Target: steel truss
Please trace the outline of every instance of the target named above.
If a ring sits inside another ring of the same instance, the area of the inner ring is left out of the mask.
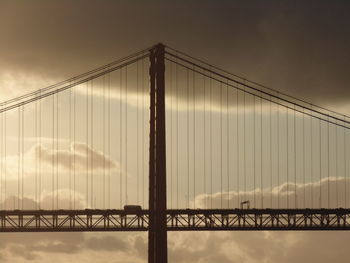
[[[279,230],[294,230],[298,231],[307,230],[350,230],[350,209],[342,209],[337,209],[230,209],[199,209],[167,210],[167,231],[218,231],[222,230],[229,231],[236,231]],[[149,211],[145,210],[132,212],[121,210],[87,210],[10,210],[0,211],[0,232],[69,232],[92,231],[149,231]]]

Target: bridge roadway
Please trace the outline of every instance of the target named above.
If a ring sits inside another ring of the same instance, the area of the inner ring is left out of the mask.
[[[167,210],[167,231],[239,231],[272,230],[350,230],[350,209],[337,208],[339,209],[187,209]],[[0,232],[67,232],[90,231],[147,231],[149,227],[149,210],[132,211],[118,210],[113,210],[86,209],[84,210],[0,210]]]

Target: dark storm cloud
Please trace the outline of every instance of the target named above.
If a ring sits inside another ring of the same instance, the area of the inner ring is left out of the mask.
[[[47,84],[64,79],[131,53],[160,41],[236,73],[274,88],[313,102],[331,106],[338,102],[346,102],[350,96],[350,60],[350,26],[348,14],[350,3],[341,1],[193,1],[97,1],[69,1],[0,1],[1,67],[3,72],[9,71],[16,75],[22,72],[39,76],[47,80]]]

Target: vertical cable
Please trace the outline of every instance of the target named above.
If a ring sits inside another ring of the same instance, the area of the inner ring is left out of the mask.
[[[125,191],[125,196],[126,194],[125,201],[127,205],[128,203],[128,89],[128,69],[126,65],[125,70],[125,137],[126,135],[125,144],[125,184],[126,182]]]
[[[223,160],[222,162],[223,156],[223,143],[222,136],[223,138],[222,120],[222,114],[223,116],[222,107],[222,82],[220,82],[220,177],[221,175],[220,184],[220,207],[223,208]]]
[[[336,124],[334,127],[335,127],[335,141],[336,139],[335,148],[335,169],[336,179],[335,183],[336,187],[336,207],[339,207],[338,198],[338,131],[337,120],[335,120]]]
[[[91,116],[90,114],[91,120],[90,122],[91,126],[91,133],[90,131],[91,139],[91,153],[90,155],[91,159],[90,172],[91,178],[90,176],[91,184],[90,182],[91,192],[91,207],[93,210],[94,206],[94,170],[93,172],[94,166],[94,158],[93,160],[94,152],[94,109],[94,96],[93,81],[94,81],[92,78],[90,87],[91,93],[91,98],[90,96],[91,103],[90,101],[91,107]]]
[[[253,134],[253,146],[254,150],[253,155],[253,192],[254,208],[258,207],[256,205],[256,115],[255,117],[256,113],[255,96],[253,96]]]
[[[176,193],[177,203],[177,208],[179,208],[179,166],[179,124],[179,113],[178,115],[179,107],[179,102],[178,104],[179,99],[179,95],[178,78],[178,66],[176,63],[175,72],[176,82],[175,84],[177,96],[176,103],[176,146],[176,155],[177,163],[176,161],[177,166],[176,171],[176,181],[177,179],[176,187],[177,185],[176,189],[177,195]]]
[[[1,118],[0,123],[1,121],[0,139],[0,152],[1,156],[0,161],[0,206],[1,204],[0,209],[3,210],[4,210],[3,189],[4,184],[3,179],[3,113],[0,113]]]
[[[280,182],[280,107],[279,98],[278,96],[277,113],[277,183],[278,187],[277,194],[277,208],[280,208],[280,191],[281,187]],[[276,95],[279,96],[279,94]]]
[[[105,157],[106,155],[106,140],[105,136],[106,132],[106,87],[105,89],[106,83],[106,75],[103,75],[103,87],[102,85],[103,91],[103,99],[102,103],[103,111],[103,117],[102,119],[103,123],[102,128],[103,136],[103,153]],[[103,158],[103,208],[106,209],[106,158]]]
[[[204,134],[203,139],[203,149],[204,147],[203,156],[203,166],[204,184],[204,193],[203,191],[205,198],[205,208],[208,208],[207,200],[207,196],[206,173],[206,133],[206,84],[205,77],[203,74],[203,87],[204,91],[203,108],[203,130]]]
[[[260,174],[261,195],[261,207],[263,210],[264,204],[263,187],[263,124],[262,126],[263,121],[262,117],[263,113],[262,104],[262,92],[260,92],[260,129],[261,133],[260,134],[260,153],[261,151],[260,169],[261,173]]]
[[[244,179],[243,177],[244,183],[244,191],[243,198],[244,196],[244,201],[246,201],[246,195],[247,191],[246,184],[246,148],[246,131],[245,133],[246,127],[246,92],[244,89],[244,103],[243,122],[243,158],[243,173]]]
[[[230,146],[230,139],[229,133],[230,135],[229,119],[229,91],[228,82],[227,80],[226,87],[226,121],[227,125],[226,129],[227,137],[227,148],[226,146],[227,154],[227,204],[228,202],[227,207],[229,210],[230,206],[230,174],[229,176],[230,170],[229,162],[230,158],[230,150],[229,152]]]
[[[22,172],[21,170],[22,178],[22,186],[21,195],[21,206],[23,210],[24,208],[24,106],[22,106],[22,121],[21,119],[22,125],[22,151],[21,155],[22,161]]]
[[[239,175],[240,169],[239,154],[240,150],[239,137],[239,91],[240,90],[236,89],[236,165],[237,183],[237,208],[241,207],[240,206],[240,188],[239,181],[240,173]]]
[[[330,138],[329,121],[329,117],[327,117],[327,185],[328,183],[327,190],[328,208],[330,208]]]
[[[51,144],[52,148],[51,164],[51,168],[52,186],[52,210],[54,210],[55,189],[54,186],[54,164],[55,142],[54,144],[55,136],[55,98],[55,93],[52,97],[52,146]]]
[[[86,82],[86,204],[88,207],[89,203],[89,150],[88,152],[89,146],[89,82]]]
[[[56,206],[58,210],[58,191],[59,185],[58,187],[59,179],[59,172],[58,168],[59,164],[59,146],[58,142],[59,136],[58,134],[59,130],[59,104],[58,106],[59,98],[59,93],[57,93],[56,96],[56,133]]]
[[[297,207],[297,183],[296,179],[297,173],[296,175],[297,165],[297,159],[296,150],[297,152],[296,145],[297,147],[296,140],[296,117],[295,104],[294,106],[294,139],[294,187],[295,189],[294,200],[295,198],[294,203],[296,209]]]
[[[169,163],[170,169],[170,208],[173,208],[173,80],[172,75],[173,71],[172,68],[172,64],[170,61],[170,75],[169,79],[170,83],[169,82],[170,104],[170,121],[169,119],[170,127],[169,131],[170,143],[170,155],[169,159],[170,165]]]
[[[72,115],[71,117],[72,111],[72,90],[70,87],[69,92],[69,201],[69,208],[72,209],[72,173],[71,169],[72,163],[72,130],[71,124],[72,120]]]
[[[311,208],[315,207],[314,206],[314,200],[313,202],[314,196],[314,181],[313,176],[314,170],[313,165],[314,161],[313,160],[313,127],[313,119],[314,118],[310,117],[310,133],[311,149],[310,153],[311,163],[311,168],[310,166],[311,174]]]
[[[39,201],[38,208],[41,209],[41,198],[42,200],[41,191],[42,178],[41,163],[41,154],[42,150],[41,137],[42,136],[41,133],[42,113],[42,99],[40,99],[39,102]],[[39,95],[41,98],[41,89]]]
[[[302,162],[303,168],[303,207],[305,210],[306,206],[306,186],[305,173],[305,160],[306,156],[305,141],[305,117],[304,108],[302,108],[303,112],[302,126],[302,135],[303,153],[303,164]]]
[[[110,159],[111,157],[111,151],[110,146],[111,144],[110,129],[111,131],[110,118],[111,107],[110,102],[111,98],[110,87],[111,82],[110,79],[110,72],[108,75],[108,106],[107,104],[108,110],[108,147],[108,155]],[[111,193],[111,161],[109,161],[108,164],[108,209],[112,208],[111,207],[110,205]]]
[[[187,96],[186,100],[187,104],[186,118],[187,122],[186,128],[187,132],[186,141],[187,139],[187,201],[186,208],[189,208],[190,190],[190,182],[189,160],[189,143],[190,145],[189,138],[189,71],[187,68],[186,73],[186,88]]]
[[[122,148],[123,150],[122,143],[122,111],[123,87],[122,89],[123,85],[122,80],[123,76],[122,72],[123,68],[122,67],[119,71],[119,115],[119,164],[120,162],[119,169],[119,177],[120,181],[119,183],[120,187],[119,192],[120,190],[120,197],[119,195],[120,201],[120,209],[122,209],[122,195],[123,191],[122,186],[122,163],[123,165],[122,159],[123,161],[122,154]]]
[[[21,156],[21,145],[20,141],[21,135],[21,126],[20,128],[21,120],[21,107],[18,107],[18,165],[17,169],[18,177],[17,187],[18,185],[17,194],[17,209],[20,209],[20,194],[21,176],[20,174],[21,170],[21,162],[20,164]]]
[[[192,88],[193,86],[192,94],[193,92],[193,159],[194,163],[193,168],[193,177],[194,175],[193,184],[193,196],[194,208],[196,208],[196,136],[195,138],[196,130],[196,90],[195,92],[196,87],[194,67],[192,72],[193,74],[192,82],[193,80]]]
[[[136,131],[137,151],[136,149],[137,155],[137,161],[136,159],[137,165],[137,204],[139,204],[139,63],[137,60],[136,65],[136,76],[137,99],[137,108],[136,129],[138,131]]]
[[[38,167],[38,161],[37,154],[36,149],[34,155],[35,163],[35,200],[35,206],[37,210],[38,204]],[[38,102],[37,97],[34,103],[35,103],[35,119],[34,121],[35,127],[34,131],[35,135],[35,150],[36,148],[37,150],[38,142],[37,130],[38,120],[37,116],[38,106]]]
[[[289,209],[289,110],[290,109],[286,108],[286,131],[287,153],[286,151],[287,155],[287,209]]]
[[[321,120],[319,120],[319,143],[320,147],[319,152],[319,166],[320,164],[319,185],[320,189],[319,204],[320,205],[319,208],[323,207],[322,206],[322,191],[321,178],[322,172],[320,171],[322,171],[321,167],[322,161],[321,163],[322,146],[321,139],[322,141],[321,124]]]
[[[75,209],[76,205],[76,153],[75,149],[76,145],[76,94],[74,90],[73,91],[73,96],[74,94],[73,101],[74,99],[73,104],[73,146],[74,144],[73,152],[74,156],[73,154],[73,209]]]
[[[347,144],[346,133],[346,129],[343,129],[344,145],[344,175],[345,189],[344,193],[345,197],[344,204],[345,202],[345,208],[347,208],[347,182],[348,184],[347,175],[347,162],[346,164],[347,158]],[[346,117],[344,114],[344,124],[346,120]]]
[[[270,132],[269,136],[270,150],[270,189],[271,193],[270,202],[270,207],[273,208],[273,169],[272,152],[272,99],[270,95],[269,102],[269,116]]]
[[[6,211],[7,205],[6,207],[7,191],[7,113],[5,110],[4,117],[4,152],[4,172],[5,170],[4,177],[4,201],[4,208]]]
[[[210,163],[210,208],[213,208],[213,158],[212,139],[212,83],[211,72],[210,74],[209,86],[210,94],[210,113],[209,117],[210,130],[209,128],[210,135],[209,139]]]
[[[144,139],[145,135],[143,131],[142,136],[142,179],[143,177],[142,182],[143,186],[142,189],[143,203],[144,201],[143,205],[145,208],[145,166],[144,168],[145,164],[144,143]],[[142,63],[142,91],[143,89],[142,98],[142,107],[143,111],[142,118],[142,125],[145,125],[145,97],[146,91],[145,93],[144,76],[144,62],[145,60],[143,58]]]

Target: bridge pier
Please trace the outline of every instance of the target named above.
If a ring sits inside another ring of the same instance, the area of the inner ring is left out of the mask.
[[[165,78],[164,45],[159,44],[150,49],[150,126],[149,179],[149,212],[150,219],[149,224],[150,226],[148,235],[148,263],[167,263],[167,237],[166,214],[166,157],[165,124]]]

